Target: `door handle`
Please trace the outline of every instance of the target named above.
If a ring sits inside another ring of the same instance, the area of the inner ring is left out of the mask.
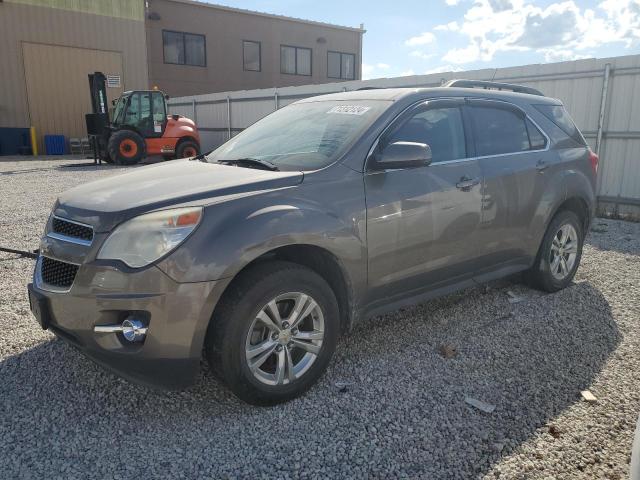
[[[544,169],[545,171],[549,166],[549,164],[543,160],[538,160],[538,161],[536,164],[536,169],[537,169],[539,173],[544,173]]]
[[[479,179],[478,178],[472,179],[467,178],[469,177],[462,177],[458,183],[456,183],[456,188],[457,188],[463,191],[470,191],[472,187],[480,183]]]

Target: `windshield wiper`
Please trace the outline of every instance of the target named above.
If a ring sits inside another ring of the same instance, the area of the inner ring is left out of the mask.
[[[201,153],[195,156],[190,158],[190,160],[195,161],[207,162],[206,158],[211,152],[212,154],[212,150],[205,153]]]
[[[279,169],[276,165],[266,160],[259,159],[255,158],[247,157],[248,158],[229,159],[217,160],[217,163],[223,164],[236,165],[243,167],[250,168],[255,168],[268,170],[273,171],[278,171]]]

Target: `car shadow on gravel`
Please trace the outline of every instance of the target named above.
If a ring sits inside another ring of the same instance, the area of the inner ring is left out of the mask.
[[[164,463],[150,466],[152,458],[160,458],[186,476],[209,472],[221,477],[229,474],[290,476],[273,452],[273,435],[279,439],[279,449],[294,458],[307,458],[310,448],[316,455],[298,468],[327,477],[375,477],[478,478],[490,471],[502,457],[515,449],[570,406],[580,401],[580,391],[588,388],[622,338],[605,297],[588,282],[577,283],[556,294],[544,294],[510,282],[502,281],[363,322],[341,341],[329,371],[307,395],[286,404],[266,409],[240,403],[204,369],[197,385],[183,392],[158,392],[130,384],[99,368],[60,341],[50,341],[0,362],[4,414],[0,426],[6,455],[48,456],[54,433],[65,446],[83,445],[83,459],[76,459],[78,470],[95,456],[118,458],[119,452],[144,444],[150,434],[154,443],[148,447],[148,462],[126,472],[132,474],[166,473]],[[483,413],[464,402],[468,396],[496,406],[492,413]],[[196,450],[198,459],[183,464],[175,449]],[[443,344],[455,347],[456,355],[448,359],[439,352]],[[32,440],[29,453],[20,448],[27,428]],[[115,440],[94,443],[94,438]]]

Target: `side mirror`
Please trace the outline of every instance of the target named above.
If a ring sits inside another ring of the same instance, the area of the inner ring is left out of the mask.
[[[116,101],[114,98],[111,102],[114,107],[116,105]]]
[[[415,168],[429,165],[432,159],[432,155],[430,146],[424,143],[398,141],[387,145],[379,155],[375,164],[375,168],[379,170],[394,169]]]

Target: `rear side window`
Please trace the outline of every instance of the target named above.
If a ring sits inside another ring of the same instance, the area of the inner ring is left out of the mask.
[[[433,108],[420,111],[414,114],[386,139],[385,144],[401,141],[423,143],[430,145],[433,163],[466,158],[466,144],[461,110],[457,107],[449,107],[447,108]]]
[[[586,146],[586,142],[568,113],[562,105],[533,105],[539,111],[559,128],[569,137],[579,144]]]
[[[531,149],[525,118],[511,110],[503,108],[485,107],[471,107],[473,121],[477,155],[482,156],[494,155],[527,151]]]
[[[527,118],[526,121],[527,130],[529,135],[530,145],[531,149],[534,150],[543,149],[546,145],[546,139],[540,131],[535,125],[532,121]]]

